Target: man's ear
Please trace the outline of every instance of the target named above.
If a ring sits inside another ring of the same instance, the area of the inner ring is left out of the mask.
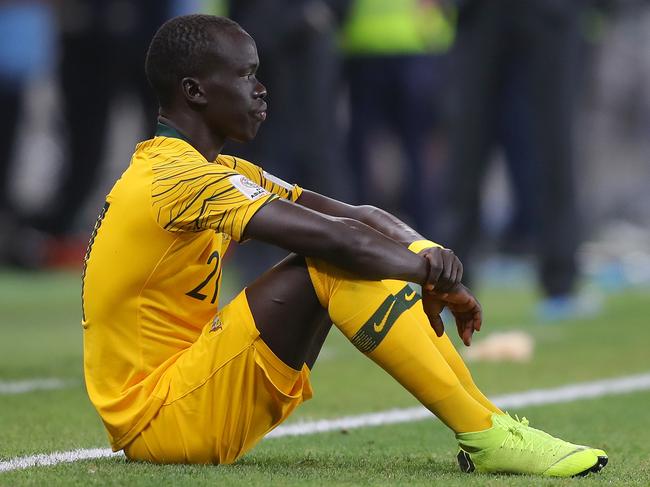
[[[183,93],[185,100],[192,104],[197,105],[204,105],[208,102],[205,97],[205,93],[200,83],[196,78],[186,77],[181,80],[182,88]]]

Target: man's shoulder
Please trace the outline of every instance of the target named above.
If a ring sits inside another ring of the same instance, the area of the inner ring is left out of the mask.
[[[225,154],[220,154],[217,158],[216,162],[224,166],[234,170],[243,174],[248,171],[254,170],[255,171],[261,171],[261,168],[255,164],[249,161],[236,156]]]

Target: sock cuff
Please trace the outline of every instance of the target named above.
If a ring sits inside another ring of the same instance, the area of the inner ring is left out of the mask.
[[[416,240],[409,245],[408,248],[411,252],[418,254],[425,249],[437,247],[439,248],[443,248],[442,245],[429,240]]]

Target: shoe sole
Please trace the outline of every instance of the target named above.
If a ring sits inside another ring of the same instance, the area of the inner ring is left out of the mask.
[[[607,465],[608,461],[608,457],[604,456],[597,456],[598,459],[595,465],[575,475],[574,477],[583,477],[591,473],[596,473],[603,469]]]
[[[467,452],[460,450],[457,456],[457,460],[460,468],[462,472],[467,473],[471,473],[475,470],[475,466]],[[583,477],[590,473],[596,473],[603,469],[607,465],[608,461],[608,457],[604,456],[597,456],[598,460],[594,465],[583,471],[574,475],[574,477]]]
[[[457,460],[460,468],[462,472],[466,473],[470,473],[475,470],[475,466],[470,457],[468,453],[463,450],[460,450],[457,456]]]

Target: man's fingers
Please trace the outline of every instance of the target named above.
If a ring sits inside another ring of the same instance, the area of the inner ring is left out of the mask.
[[[476,311],[474,315],[473,326],[474,330],[479,331],[481,330],[482,322],[482,311],[479,304],[479,307],[477,311]]]
[[[437,286],[437,284],[443,269],[442,260],[439,253],[427,253],[424,257],[428,259],[430,267],[429,274],[427,278],[427,284],[432,285],[434,290]]]
[[[440,337],[444,334],[444,324],[440,316],[441,313],[444,307],[444,303],[430,295],[424,294],[422,301],[423,309],[429,321],[437,336]]]
[[[438,337],[442,337],[442,336],[444,332],[444,324],[440,316],[438,315],[433,317],[429,317],[430,323],[435,332]]]
[[[480,331],[482,324],[482,308],[479,302],[474,297],[473,300],[473,330]]]
[[[431,248],[421,254],[429,261],[429,274],[423,286],[425,291],[449,292],[457,286],[461,281],[463,273],[463,269],[462,264],[452,250],[440,248]]]
[[[463,268],[462,264],[459,259],[455,258],[453,264],[453,269],[451,277],[451,281],[454,283],[454,287],[460,283],[462,279],[463,272]]]
[[[465,327],[462,334],[462,340],[465,345],[469,347],[471,344],[472,337],[474,329],[473,328],[470,322],[470,326]]]
[[[451,273],[450,271],[449,283],[443,291],[448,292],[455,288],[460,281],[458,278],[458,266],[454,263],[453,262]]]
[[[452,279],[452,275],[454,270],[454,264],[455,256],[452,251],[445,249],[440,253],[442,254],[443,268],[439,280],[439,284],[445,289],[451,289],[453,283]]]
[[[446,292],[451,290],[459,283],[458,274],[458,269],[460,261],[452,251],[448,249],[443,249],[441,253],[443,264],[443,270],[440,276],[436,287],[441,291]]]
[[[474,322],[475,324],[474,316],[470,313],[465,313],[453,312],[459,337],[461,338],[463,342],[466,346],[470,346],[474,330],[475,332]]]
[[[482,311],[478,303],[467,303],[463,305],[449,304],[451,305],[447,305],[454,315],[454,316],[463,317],[465,321],[471,322],[473,330],[479,331],[481,327],[482,323]]]
[[[422,301],[424,309],[434,330],[439,337],[444,331],[444,326],[439,316],[440,313],[446,305],[454,316],[458,333],[463,342],[466,346],[470,346],[474,331],[480,331],[482,324],[482,312],[481,305],[468,289],[461,284],[457,284],[450,292],[442,292],[437,288],[432,291],[423,293]]]

